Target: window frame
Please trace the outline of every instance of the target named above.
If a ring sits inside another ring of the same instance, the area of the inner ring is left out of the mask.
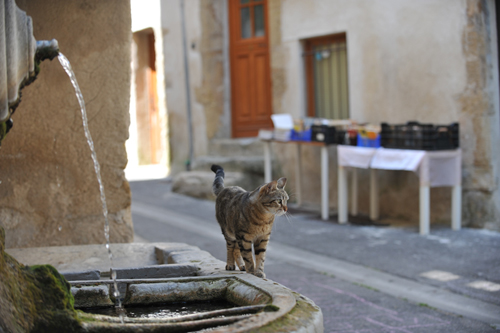
[[[344,42],[346,45],[346,55],[347,57],[347,38],[346,33],[339,33],[330,35],[305,39],[304,42],[304,51],[303,56],[305,65],[306,87],[306,113],[308,117],[316,117],[315,85],[314,82],[314,58],[312,54],[314,47],[324,45]],[[347,80],[346,84],[348,88],[349,79],[348,78],[348,59],[346,58]],[[347,91],[347,101],[349,106],[349,88]],[[348,106],[348,113],[350,116],[350,111]]]

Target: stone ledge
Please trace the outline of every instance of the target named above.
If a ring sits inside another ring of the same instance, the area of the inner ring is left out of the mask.
[[[271,280],[259,278],[245,272],[237,271],[224,271],[225,263],[215,258],[207,252],[201,250],[197,247],[181,243],[153,243],[141,244],[133,243],[131,244],[112,244],[112,249],[119,253],[118,260],[120,264],[117,269],[124,268],[135,275],[140,274],[141,269],[146,271],[151,270],[150,265],[189,267],[196,267],[196,276],[171,278],[167,281],[189,281],[195,279],[236,279],[241,284],[250,286],[271,296],[273,311],[269,312],[264,311],[225,327],[219,327],[217,331],[226,332],[323,332],[323,319],[321,311],[311,300]],[[21,249],[23,251],[8,250],[11,254],[23,263],[38,264],[47,259],[53,262],[57,259],[54,266],[77,267],[84,271],[96,265],[102,268],[103,273],[109,271],[109,264],[103,267],[103,260],[92,263],[88,258],[97,258],[108,257],[103,245],[85,245],[87,246]],[[76,295],[75,286],[90,286],[96,282],[107,287],[89,290],[88,293],[97,293],[106,299],[98,304],[109,304],[109,288],[112,284],[111,279],[92,281],[72,281],[72,292]],[[124,286],[130,283],[155,283],[165,279],[120,279],[119,283]],[[193,274],[192,269],[179,271],[180,274]],[[47,258],[39,253],[55,254]],[[148,267],[139,267],[146,262],[149,262]],[[65,261],[60,261],[63,257]]]
[[[128,268],[124,268],[114,269],[117,275],[117,279],[133,279],[156,278],[163,278],[183,276],[196,276],[198,271],[198,266],[190,264],[164,264],[160,265],[156,265],[143,267]]]
[[[61,273],[67,281],[86,280],[96,280],[100,279],[100,271],[98,270],[86,270],[88,271],[72,272],[61,272]]]

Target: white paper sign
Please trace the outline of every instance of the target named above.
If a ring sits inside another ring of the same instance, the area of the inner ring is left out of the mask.
[[[293,129],[293,119],[291,115],[289,114],[273,114],[271,116],[273,123],[275,129],[286,129],[288,130]]]

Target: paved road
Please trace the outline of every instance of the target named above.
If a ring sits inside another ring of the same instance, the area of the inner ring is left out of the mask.
[[[323,311],[325,332],[495,332],[500,323],[500,234],[488,231],[465,229],[454,233],[447,228],[433,228],[430,236],[419,236],[416,228],[397,228],[349,225],[340,225],[332,221],[321,221],[315,213],[295,211],[290,218],[281,218],[276,221],[266,262],[267,277],[303,294],[315,301]],[[159,242],[185,242],[208,251],[218,259],[225,261],[225,244],[216,221],[214,202],[195,199],[172,193],[170,183],[166,180],[131,182],[133,199],[132,208],[136,237],[138,241]]]

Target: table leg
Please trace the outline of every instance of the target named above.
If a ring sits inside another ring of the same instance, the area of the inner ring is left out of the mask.
[[[461,198],[462,192],[461,185],[457,185],[452,188],[452,229],[455,230],[460,230],[461,228]]]
[[[297,143],[296,147],[297,157],[295,180],[296,181],[295,188],[295,192],[296,202],[299,207],[301,204],[301,183],[302,165],[301,160],[302,162],[301,153],[301,145]]]
[[[266,141],[264,141],[264,181],[267,183],[271,182],[272,178],[271,163],[271,143]]]
[[[352,167],[354,168],[352,168],[351,176],[352,174],[351,183],[351,210],[350,212],[352,216],[357,216],[358,214],[358,175],[357,168]]]
[[[321,194],[322,192],[321,199],[321,215],[323,220],[329,220],[329,181],[328,172],[329,174],[328,165],[328,148],[324,145],[321,149]]]
[[[347,192],[347,188],[346,171],[344,166],[338,165],[338,221],[340,224],[347,223],[347,211],[348,207]]]
[[[419,200],[420,200],[419,204],[420,208],[420,224],[419,226],[421,235],[428,235],[430,227],[430,185],[420,185],[420,196]]]
[[[375,169],[370,168],[370,219],[373,221],[378,220],[379,216],[379,194],[378,185],[377,170]]]

